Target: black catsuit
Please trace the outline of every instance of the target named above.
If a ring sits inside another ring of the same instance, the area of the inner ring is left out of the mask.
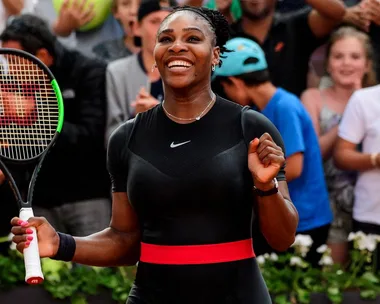
[[[179,124],[169,119],[163,111],[161,104],[129,121],[120,126],[111,136],[108,151],[108,164],[114,192],[127,192],[129,200],[138,216],[142,235],[142,242],[160,245],[192,245],[215,244],[237,241],[251,238],[252,207],[255,201],[252,189],[253,185],[252,176],[247,165],[248,142],[268,131],[275,142],[283,148],[283,144],[280,134],[271,122],[259,113],[218,97],[215,104],[203,118],[190,124]],[[139,262],[136,280],[128,299],[127,304],[266,304],[271,302],[267,289],[254,257],[237,261],[196,265],[167,265]],[[283,167],[277,177],[278,180],[286,180]]]

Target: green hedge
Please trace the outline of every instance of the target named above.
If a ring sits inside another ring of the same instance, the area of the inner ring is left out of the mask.
[[[42,266],[45,279],[41,286],[51,294],[53,298],[62,299],[67,299],[71,298],[73,304],[86,303],[87,296],[96,294],[105,289],[109,289],[113,299],[120,303],[125,303],[135,277],[135,267],[100,268],[96,267],[79,266],[64,262],[57,261],[46,258],[42,260]],[[7,291],[11,288],[27,284],[24,282],[25,274],[25,270],[23,257],[17,252],[12,250],[8,256],[0,256],[0,291]]]

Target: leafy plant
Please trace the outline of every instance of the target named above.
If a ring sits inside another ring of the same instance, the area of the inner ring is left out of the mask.
[[[349,241],[353,241],[354,247],[350,254],[351,260],[347,268],[333,263],[329,249],[325,244],[316,250],[322,254],[320,262],[321,268],[313,268],[304,259],[312,244],[311,237],[304,235],[297,235],[296,240],[293,246],[294,252],[278,255],[274,253],[256,257],[269,290],[274,297],[274,303],[282,304],[310,303],[311,293],[325,293],[333,304],[340,304],[343,299],[343,292],[347,290],[355,290],[360,291],[361,298],[371,300],[380,295],[380,274],[376,272],[375,248],[380,241],[380,236],[367,235],[360,232],[350,234]],[[71,299],[72,304],[86,304],[88,296],[97,294],[103,290],[107,290],[111,293],[114,300],[119,303],[125,303],[135,277],[136,267],[125,267],[107,268],[80,266],[75,264],[46,259],[42,259],[42,264],[45,280],[41,286],[55,298],[60,299]],[[0,256],[0,290],[9,290],[9,288],[24,285],[24,277],[25,271],[23,258],[17,251],[11,250],[8,256]]]
[[[81,266],[69,263],[47,259],[42,259],[42,266],[45,279],[41,286],[46,290],[55,298],[60,299],[66,299],[70,298],[73,304],[86,304],[88,296],[97,294],[103,290],[109,290],[114,300],[119,303],[125,303],[135,277],[135,267],[127,267],[105,268]],[[0,290],[6,291],[13,287],[24,285],[24,280],[25,270],[23,258],[17,251],[11,250],[8,256],[0,256]]]
[[[380,275],[376,271],[376,259],[372,259],[376,252],[375,250],[380,240],[380,236],[372,235],[366,235],[361,232],[350,234],[349,241],[353,241],[354,247],[350,254],[351,259],[350,263],[346,268],[333,263],[330,250],[325,244],[316,250],[322,254],[320,262],[321,268],[314,268],[308,263],[304,259],[312,244],[312,239],[306,235],[297,235],[295,243],[293,245],[294,252],[277,255],[273,253],[257,257],[258,262],[269,290],[274,297],[274,302],[279,304],[310,303],[310,297],[312,293],[322,293],[326,294],[332,303],[337,304],[343,302],[343,292],[349,290],[359,290],[362,298],[370,300],[376,298],[380,293]]]

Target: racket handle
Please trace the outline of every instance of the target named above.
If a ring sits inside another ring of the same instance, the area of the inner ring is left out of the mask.
[[[23,253],[26,273],[25,280],[28,284],[39,284],[43,282],[44,278],[41,267],[41,264],[39,252],[37,235],[35,227],[30,227],[33,231],[33,239],[30,243],[29,247],[25,249]],[[34,216],[32,208],[22,208],[20,211],[20,219],[26,222],[29,218]]]

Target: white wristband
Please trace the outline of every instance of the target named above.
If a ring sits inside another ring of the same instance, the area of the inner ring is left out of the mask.
[[[377,158],[379,154],[380,153],[373,153],[370,155],[371,161],[371,165],[372,163],[373,167],[378,168],[380,165],[380,164],[377,163]]]

